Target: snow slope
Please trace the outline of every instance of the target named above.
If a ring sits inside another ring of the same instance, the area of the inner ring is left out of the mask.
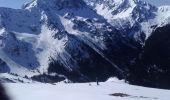
[[[14,74],[10,73],[12,74],[6,73],[0,73],[0,83],[34,83],[38,81],[34,81],[27,76],[23,76],[25,77],[22,76],[18,76],[17,74]]]
[[[131,85],[120,82],[116,80],[116,82],[115,83],[113,79],[112,81],[110,81],[102,83],[101,82],[99,86],[96,85],[96,83],[83,83],[79,84],[77,83],[73,84],[57,83],[55,85],[49,84],[39,84],[41,83],[35,84],[28,84],[12,83],[4,84],[6,87],[7,91],[12,99],[10,100],[169,100],[170,96],[170,90],[166,90],[149,88],[142,87],[136,86]],[[127,95],[123,97],[117,96],[112,96],[109,94],[125,94]]]

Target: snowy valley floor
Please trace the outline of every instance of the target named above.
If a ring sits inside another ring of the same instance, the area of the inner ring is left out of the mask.
[[[170,90],[166,90],[149,88],[141,87],[137,86],[129,85],[125,83],[116,81],[107,81],[109,82],[100,83],[99,87],[98,85],[97,87],[96,83],[83,83],[79,84],[77,83],[73,84],[73,83],[68,84],[62,83],[58,83],[55,85],[49,84],[35,83],[30,84],[14,83],[6,83],[4,84],[6,87],[8,93],[12,99],[13,100],[170,100]]]

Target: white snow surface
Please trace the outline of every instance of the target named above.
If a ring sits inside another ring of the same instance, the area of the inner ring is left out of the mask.
[[[72,83],[66,84],[64,83],[48,84],[37,83],[33,84],[10,83],[4,84],[6,88],[7,92],[11,98],[11,100],[169,100],[170,96],[170,90],[156,89],[143,87],[130,85],[125,83],[114,82],[112,81],[107,81],[109,82],[100,83],[99,87],[98,85],[97,87],[96,83]],[[121,93],[129,95],[129,96],[122,97],[116,96],[112,96],[109,94],[119,94],[117,93]]]

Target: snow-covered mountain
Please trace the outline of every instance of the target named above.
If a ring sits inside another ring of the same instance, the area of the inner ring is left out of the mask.
[[[117,27],[117,29],[121,30],[131,29],[132,27],[139,26],[141,31],[145,32],[146,37],[149,37],[153,30],[153,26],[155,26],[160,27],[169,23],[169,6],[163,6],[158,8],[147,3],[141,0],[85,0],[87,4],[91,6],[97,13],[105,18],[112,26]]]
[[[40,81],[44,81],[44,77],[49,78],[47,82],[51,81],[55,78],[59,79],[67,78],[73,81],[79,82],[86,81],[93,81],[97,78],[102,81],[111,76],[115,76],[123,78],[127,77],[129,70],[129,66],[133,65],[141,54],[147,40],[157,28],[165,26],[170,23],[170,8],[169,6],[157,8],[145,2],[138,0],[66,0],[34,0],[31,2],[23,5],[23,9],[15,10],[17,9],[4,8],[0,8],[0,61],[3,68],[0,68],[0,72],[13,73],[24,77],[25,75],[34,79],[38,79]]]

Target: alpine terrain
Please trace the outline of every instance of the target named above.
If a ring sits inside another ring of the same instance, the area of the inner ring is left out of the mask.
[[[35,81],[46,82],[51,83],[61,81],[66,79],[72,82],[78,82],[105,81],[110,77],[115,76],[121,79],[124,79],[131,84],[162,88],[170,88],[170,46],[170,6],[155,7],[141,0],[66,0],[34,0],[31,2],[23,5],[22,9],[0,8],[0,73],[7,73],[1,75],[1,82],[13,82],[27,80],[31,79]]]

